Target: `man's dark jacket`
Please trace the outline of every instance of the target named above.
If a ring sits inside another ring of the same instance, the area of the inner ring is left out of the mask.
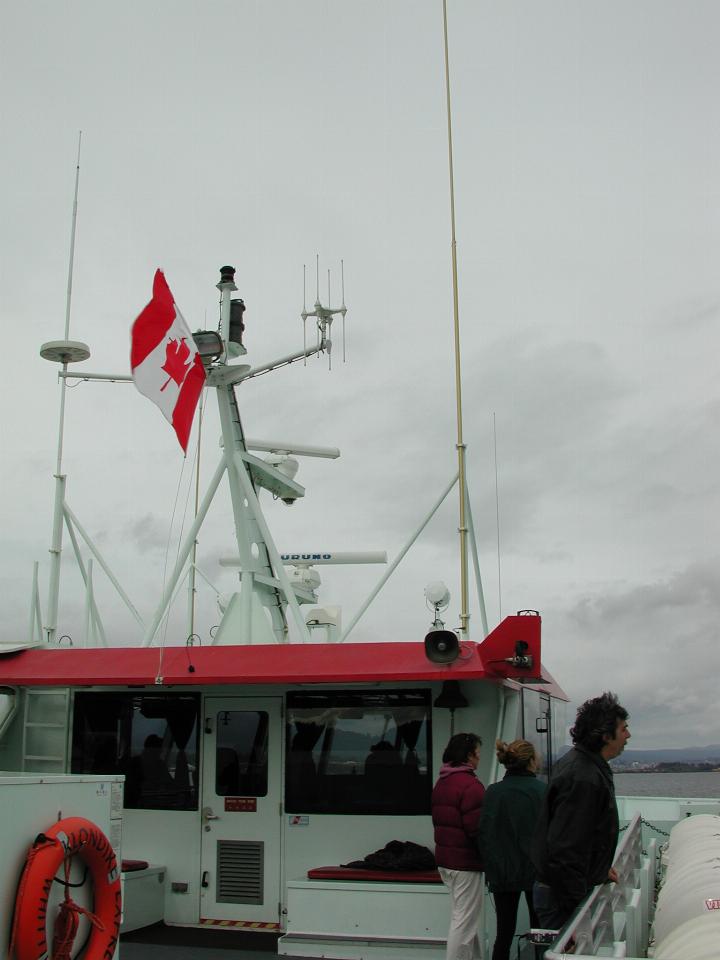
[[[601,755],[577,745],[556,764],[546,795],[533,842],[532,857],[537,873],[537,879],[551,887],[559,903],[564,907],[574,909],[596,885],[606,881],[614,856],[618,835],[618,819],[612,771]]]

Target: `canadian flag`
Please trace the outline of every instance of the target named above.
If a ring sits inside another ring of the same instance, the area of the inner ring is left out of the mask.
[[[205,372],[191,333],[173,298],[162,271],[158,268],[154,277],[152,299],[135,320],[131,335],[131,369],[136,388],[156,404],[173,427],[183,451],[187,451],[188,440],[197,403],[205,382]]]

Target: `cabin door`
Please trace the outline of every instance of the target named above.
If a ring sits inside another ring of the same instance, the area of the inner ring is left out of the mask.
[[[279,923],[281,828],[281,698],[207,697],[204,702],[203,725],[202,853],[201,918],[205,920],[246,921],[274,924]]]

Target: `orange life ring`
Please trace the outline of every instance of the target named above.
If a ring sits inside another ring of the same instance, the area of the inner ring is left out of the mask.
[[[49,893],[58,870],[67,858],[78,855],[87,866],[92,876],[94,889],[93,924],[82,960],[112,960],[118,942],[121,917],[121,891],[120,872],[113,848],[101,829],[89,820],[79,817],[62,819],[36,838],[31,848],[20,880],[15,906],[12,940],[17,960],[43,960],[49,956],[46,929],[46,916]]]

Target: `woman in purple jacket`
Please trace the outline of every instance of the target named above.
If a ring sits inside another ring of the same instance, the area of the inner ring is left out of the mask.
[[[433,790],[431,802],[435,844],[435,857],[442,880],[449,889],[451,900],[451,920],[447,943],[447,960],[480,960],[481,954],[478,931],[483,892],[482,864],[479,859],[475,839],[485,790],[475,774],[479,761],[481,740],[476,734],[460,733],[451,738],[445,750],[438,780]]]

